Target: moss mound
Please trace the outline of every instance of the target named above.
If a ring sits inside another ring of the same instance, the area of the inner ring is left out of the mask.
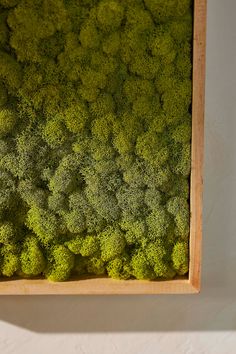
[[[0,0],[0,275],[10,277],[16,275],[24,277],[44,276],[53,281],[64,281],[74,274],[106,275],[120,279],[167,279],[188,273],[189,203],[189,187],[191,131],[192,0]]]

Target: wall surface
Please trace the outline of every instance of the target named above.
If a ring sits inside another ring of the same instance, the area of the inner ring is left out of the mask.
[[[184,354],[236,354],[236,190],[236,25],[235,21],[236,7],[236,0],[208,0],[208,25],[206,111],[205,181],[204,204],[204,242],[203,283],[201,295],[186,296],[74,297],[53,296],[49,297],[0,297],[0,354],[40,354],[44,353],[57,354]]]

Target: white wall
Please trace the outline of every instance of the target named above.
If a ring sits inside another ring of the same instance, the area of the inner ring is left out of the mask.
[[[59,354],[171,354],[236,354],[236,198],[236,23],[235,19],[236,9],[236,0],[209,0],[208,9],[208,37],[206,127],[205,180],[204,245],[203,285],[201,295],[187,296],[77,297],[42,297],[0,297],[0,354],[40,354],[44,353]]]

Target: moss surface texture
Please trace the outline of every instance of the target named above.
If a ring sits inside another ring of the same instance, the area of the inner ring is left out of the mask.
[[[190,219],[189,204],[189,186],[191,141],[192,57],[192,0],[0,0],[0,275],[6,277],[18,276],[27,277],[43,276],[52,281],[63,281],[74,275],[78,277],[85,274],[102,275],[120,279],[168,279],[188,273],[188,248]]]

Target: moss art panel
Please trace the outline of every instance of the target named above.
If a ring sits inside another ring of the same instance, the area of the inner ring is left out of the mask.
[[[19,276],[26,277],[44,276],[51,281],[63,281],[74,275],[78,277],[86,274],[103,275],[120,279],[168,279],[188,273],[188,248],[190,219],[189,190],[191,135],[192,9],[192,0],[0,0],[0,274],[5,277]]]

